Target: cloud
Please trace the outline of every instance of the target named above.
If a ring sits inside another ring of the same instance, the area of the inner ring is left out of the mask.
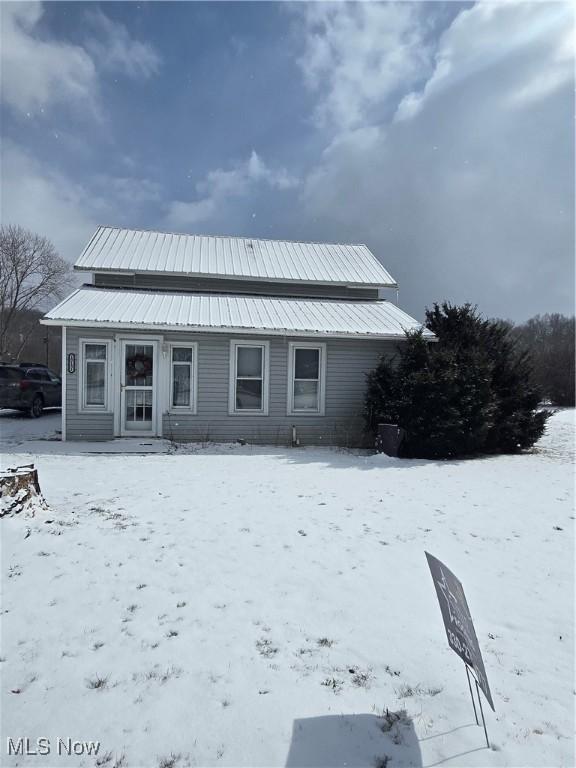
[[[439,40],[435,68],[422,90],[408,93],[399,105],[396,119],[406,119],[412,117],[430,100],[450,89],[459,87],[462,83],[484,71],[493,71],[498,66],[504,68],[509,59],[518,58],[522,63],[522,82],[500,83],[498,89],[508,104],[524,104],[544,98],[571,80],[574,71],[573,56],[573,16],[570,6],[564,3],[539,4],[509,2],[501,4],[479,3],[460,13]],[[548,71],[542,71],[538,65],[545,58],[549,65]]]
[[[26,149],[12,141],[4,140],[2,156],[2,183],[3,189],[1,219],[4,224],[17,224],[49,238],[63,257],[71,262],[75,261],[99,224],[130,226],[141,219],[142,211],[147,204],[157,205],[162,193],[161,187],[156,183],[145,178],[117,177],[101,174],[92,177],[84,184],[78,182],[49,163],[39,161]]]
[[[1,4],[2,38],[0,61],[2,72],[2,100],[18,112],[37,112],[51,105],[73,102],[81,103],[92,112],[96,112],[97,73],[93,60],[83,48],[65,42],[42,39],[34,34],[43,13],[40,3],[7,2]]]
[[[183,228],[221,216],[227,220],[236,212],[229,209],[230,203],[249,202],[255,194],[293,189],[299,183],[282,168],[271,169],[254,150],[247,160],[230,170],[215,169],[196,185],[198,199],[191,202],[173,200],[165,203],[167,191],[157,182],[148,178],[128,175],[116,176],[104,173],[90,174],[81,184],[50,161],[40,161],[26,148],[11,140],[5,140],[2,155],[2,180],[3,192],[1,214],[2,222],[18,224],[49,238],[64,258],[74,263],[99,224],[126,227],[164,227]]]
[[[199,199],[190,202],[180,201],[172,201],[167,207],[166,220],[167,226],[184,228],[212,218],[218,213],[222,213],[223,206],[230,200],[247,197],[259,187],[282,191],[295,188],[299,181],[282,168],[270,169],[253,149],[249,159],[230,170],[216,169],[209,172],[205,178],[196,185],[196,191]]]
[[[296,6],[296,13],[302,17],[305,39],[304,52],[299,61],[307,86],[318,94],[319,100],[315,113],[317,124],[340,131],[354,129],[369,120],[381,120],[389,108],[388,99],[400,89],[406,89],[420,80],[430,70],[432,49],[428,40],[429,30],[423,19],[425,11],[422,3],[380,3],[360,2],[356,3],[308,3]]]
[[[149,179],[128,176],[123,177],[99,174],[93,178],[94,188],[103,196],[107,196],[131,210],[142,204],[159,202],[162,198],[163,190],[160,184]]]
[[[574,29],[571,6],[557,3],[493,3],[460,10],[433,48],[434,63],[424,84],[397,94],[388,89],[388,120],[374,121],[383,95],[362,90],[361,109],[356,109],[354,121],[341,120],[338,134],[325,128],[326,147],[319,162],[309,171],[302,187],[301,204],[306,237],[366,242],[400,282],[402,305],[417,315],[434,300],[473,301],[486,313],[520,319],[545,311],[574,312],[574,239],[573,54],[566,43],[568,33]],[[318,67],[319,108],[330,102],[335,78],[325,67]],[[363,71],[367,51],[352,45],[362,62],[348,62],[353,72]],[[330,54],[335,62],[350,55],[336,50]]]
[[[74,109],[81,109],[96,118],[101,112],[99,93],[99,72],[107,70],[120,72],[131,78],[149,77],[157,71],[160,63],[159,56],[150,45],[133,39],[123,25],[112,21],[101,12],[90,12],[87,16],[87,27],[92,27],[92,34],[84,47],[41,35],[38,29],[44,13],[40,2],[4,2],[0,7],[2,22],[2,42],[0,54],[0,65],[2,72],[1,99],[18,113],[37,114],[62,105]]]
[[[27,151],[11,141],[5,141],[2,154],[2,223],[7,224],[17,224],[49,238],[63,257],[74,262],[93,233],[102,217],[107,217],[108,205],[104,198],[95,197],[83,186],[72,181],[69,177],[38,161]]]
[[[102,69],[122,73],[134,79],[146,79],[155,74],[159,71],[161,61],[159,55],[150,44],[133,39],[125,26],[118,22],[113,21],[99,10],[87,13],[87,23],[92,26],[97,35],[89,38],[86,43],[86,47],[94,59],[99,62]]]

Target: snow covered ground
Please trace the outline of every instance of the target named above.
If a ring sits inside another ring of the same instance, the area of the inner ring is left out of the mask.
[[[3,465],[35,461],[50,510],[34,518],[2,518],[2,765],[169,766],[386,766],[449,766],[573,766],[574,558],[574,412],[555,415],[542,442],[531,454],[457,462],[406,461],[321,449],[287,450],[224,446],[191,447],[175,454],[90,455],[85,448],[50,442],[7,441]],[[484,704],[492,749],[474,720],[463,665],[447,644],[424,549],[442,559],[463,582],[475,622],[497,713]],[[49,737],[53,752],[45,757],[6,756],[6,737]],[[54,753],[57,738],[101,742],[98,755],[65,758]]]
[[[0,443],[5,451],[11,445],[21,445],[32,439],[59,439],[61,427],[61,409],[49,409],[44,411],[40,418],[31,418],[25,413],[10,409],[0,409]]]

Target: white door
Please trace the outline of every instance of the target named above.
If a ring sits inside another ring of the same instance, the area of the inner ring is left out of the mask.
[[[156,434],[156,395],[158,375],[157,366],[158,362],[157,347],[157,341],[142,339],[128,340],[124,339],[121,346],[120,415],[121,434],[125,436],[151,436]]]

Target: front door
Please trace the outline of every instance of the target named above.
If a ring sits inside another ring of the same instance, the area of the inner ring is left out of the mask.
[[[153,436],[156,432],[156,402],[157,372],[157,341],[144,340],[122,340],[121,359],[121,380],[120,384],[121,392],[121,434],[127,436]]]

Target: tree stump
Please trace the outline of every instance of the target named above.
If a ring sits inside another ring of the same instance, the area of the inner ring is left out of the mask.
[[[38,474],[33,464],[8,469],[0,472],[0,517],[17,514],[24,512],[28,516],[34,516],[36,509],[47,509],[47,505],[42,495],[38,478]]]

